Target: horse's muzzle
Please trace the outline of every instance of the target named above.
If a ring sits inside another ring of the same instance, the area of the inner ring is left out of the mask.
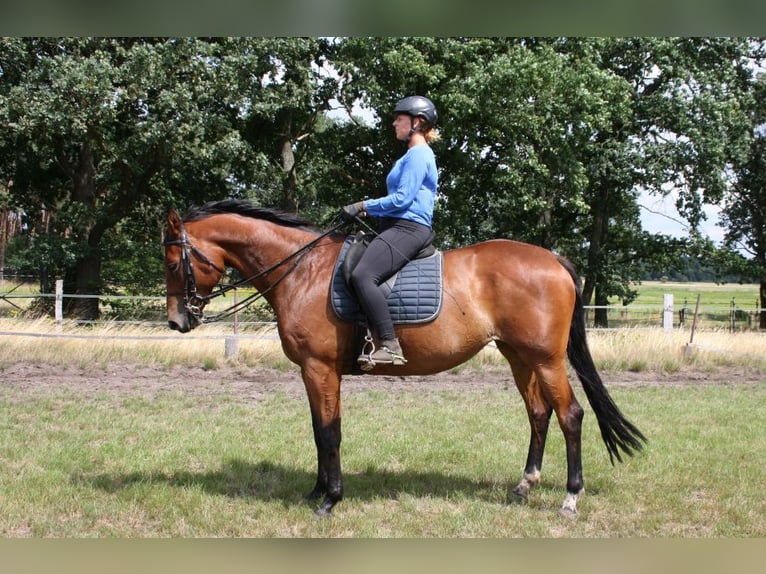
[[[184,333],[189,332],[191,329],[187,323],[182,325],[177,322],[173,320],[169,320],[168,325],[171,330],[180,331],[178,332]]]
[[[172,318],[168,318],[168,325],[170,329],[183,333],[187,333],[202,324],[201,317],[189,312],[185,313],[177,314]]]

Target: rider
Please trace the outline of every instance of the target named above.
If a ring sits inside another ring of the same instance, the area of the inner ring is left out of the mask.
[[[429,144],[440,139],[436,130],[437,114],[434,104],[426,97],[413,95],[399,101],[393,111],[393,125],[397,139],[407,143],[407,151],[393,166],[386,179],[387,193],[385,197],[361,201],[342,207],[341,216],[348,222],[359,216],[369,215],[379,219],[379,232],[371,242],[352,273],[351,282],[364,312],[380,340],[380,347],[369,354],[362,353],[357,360],[362,365],[387,364],[402,365],[407,363],[396,335],[384,293],[379,286],[411,260],[430,241],[435,196],[437,191],[438,177],[435,156]]]

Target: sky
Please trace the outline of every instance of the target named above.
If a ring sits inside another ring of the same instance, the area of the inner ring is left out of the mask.
[[[639,204],[645,207],[641,209],[641,220],[643,229],[651,233],[662,233],[678,237],[686,237],[688,233],[688,227],[675,209],[673,196],[668,196],[664,198],[650,195],[645,192],[639,196]],[[700,223],[700,232],[709,237],[717,246],[722,242],[725,230],[718,225],[720,207],[713,205],[705,205],[703,209],[708,218]]]

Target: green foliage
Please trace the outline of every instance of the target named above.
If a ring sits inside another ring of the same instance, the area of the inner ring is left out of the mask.
[[[601,38],[361,37],[326,39],[272,38],[0,38],[0,178],[3,205],[25,210],[24,239],[12,238],[9,251],[16,265],[66,279],[73,293],[107,293],[162,289],[159,242],[167,210],[227,197],[246,197],[264,205],[299,211],[323,225],[347,202],[385,194],[385,174],[404,150],[390,130],[390,110],[399,98],[416,92],[431,97],[439,109],[442,140],[434,145],[440,168],[440,192],[434,217],[438,243],[445,249],[495,237],[508,237],[542,245],[572,259],[585,277],[585,297],[632,299],[631,282],[651,271],[665,269],[681,256],[717,258],[722,265],[743,262],[700,247],[694,233],[684,240],[646,234],[640,224],[639,192],[677,195],[677,208],[695,230],[705,203],[724,203],[730,245],[755,250],[765,224],[745,208],[765,203],[754,194],[762,178],[757,128],[763,121],[763,88],[753,76],[763,57],[763,41],[751,38]],[[763,276],[766,260],[754,256],[746,265],[749,276]]]

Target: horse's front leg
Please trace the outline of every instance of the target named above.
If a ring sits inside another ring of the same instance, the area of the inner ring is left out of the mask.
[[[307,500],[313,501],[325,496],[314,513],[320,516],[330,515],[333,507],[343,498],[343,490],[340,455],[341,433],[341,416],[340,377],[334,370],[322,365],[303,365],[302,375],[310,403],[314,439],[317,451],[317,478],[314,488],[307,496]]]

